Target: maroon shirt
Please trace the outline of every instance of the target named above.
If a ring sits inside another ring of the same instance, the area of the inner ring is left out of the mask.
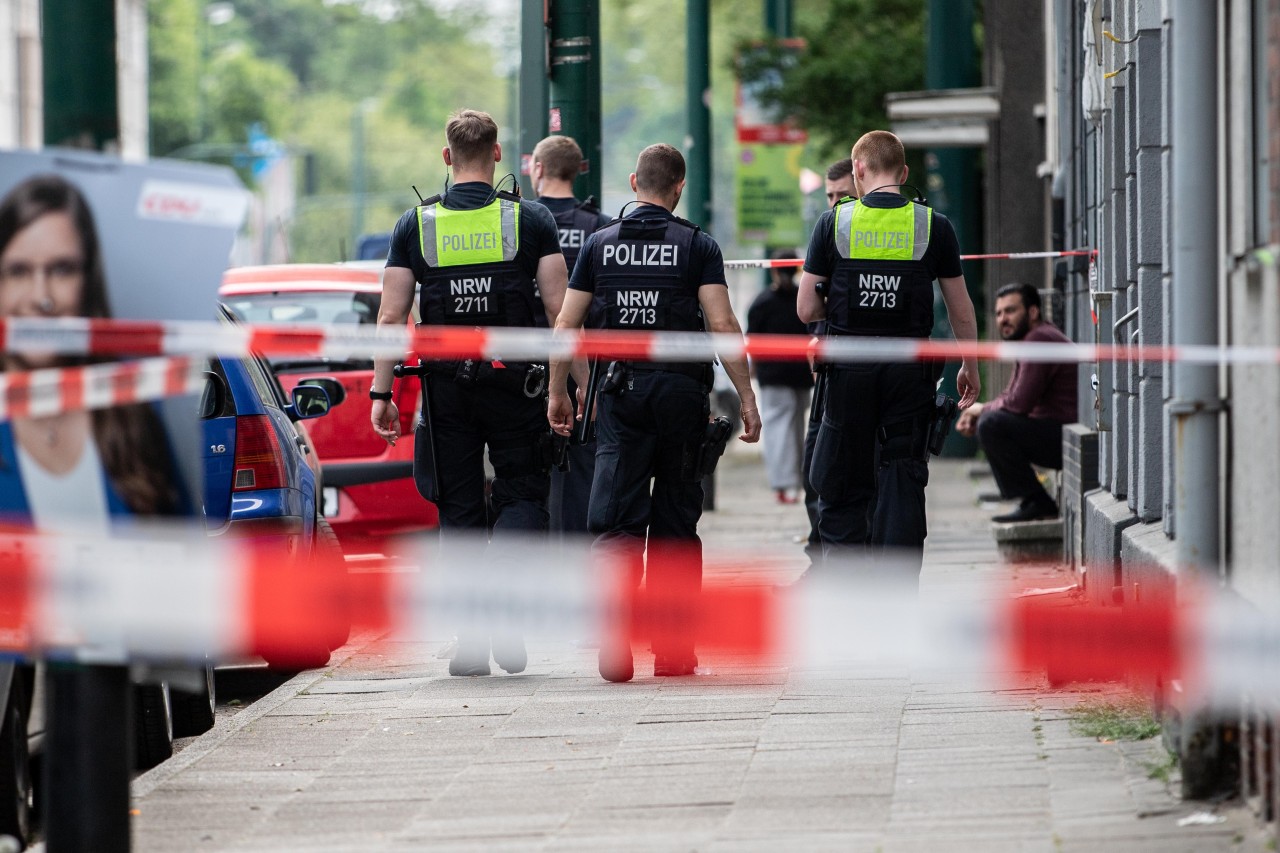
[[[1072,363],[1016,362],[1008,389],[985,407],[1067,424],[1077,421],[1077,367]],[[1070,343],[1070,339],[1049,322],[1042,322],[1028,332],[1023,340],[1029,342],[1057,342]]]

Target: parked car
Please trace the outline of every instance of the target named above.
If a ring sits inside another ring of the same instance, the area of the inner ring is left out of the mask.
[[[389,253],[391,238],[391,232],[381,232],[361,235],[356,242],[355,253],[355,259],[359,261],[372,260],[385,260]]]
[[[438,526],[436,507],[418,494],[412,479],[413,441],[401,441],[391,448],[371,430],[368,392],[373,382],[373,361],[366,358],[341,359],[284,357],[271,360],[272,367],[286,390],[318,372],[339,379],[345,390],[348,402],[310,430],[323,467],[323,512],[348,555],[387,553],[390,538],[432,529]],[[234,268],[226,272],[220,294],[224,304],[238,319],[250,323],[303,323],[374,327],[381,299],[381,264],[338,265],[300,264]],[[395,391],[402,434],[410,435],[421,410],[420,383],[416,377],[406,377],[396,382]]]

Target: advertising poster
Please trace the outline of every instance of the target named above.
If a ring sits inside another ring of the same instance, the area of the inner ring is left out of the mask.
[[[806,242],[808,234],[803,211],[804,198],[800,189],[801,161],[804,145],[795,143],[740,143],[736,174],[738,237],[742,243],[760,243],[771,246],[800,245]]]
[[[779,117],[761,103],[760,92],[775,85],[777,81],[766,77],[748,83],[738,82],[735,120],[738,154],[735,178],[736,184],[738,239],[742,243],[759,243],[767,246],[800,245],[807,239],[804,215],[804,196],[801,190],[801,159],[808,133],[783,117]],[[794,57],[804,46],[804,41],[792,39],[779,42],[787,55]]]
[[[0,152],[0,314],[7,318],[108,318],[138,320],[214,320],[218,287],[247,204],[247,195],[231,169],[179,163],[138,164],[84,152],[47,151],[39,152]],[[87,410],[68,410],[0,421],[0,520],[10,527],[46,533],[111,534],[139,516],[200,520],[201,451],[195,399],[184,397]],[[0,369],[5,372],[74,367],[116,358],[11,352],[0,354]]]

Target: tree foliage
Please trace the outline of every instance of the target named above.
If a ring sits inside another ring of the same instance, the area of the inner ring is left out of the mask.
[[[195,0],[152,0],[147,5],[148,24],[151,35],[149,42],[149,91],[150,147],[153,154],[166,154],[195,142],[199,135],[199,103],[196,96],[200,71],[199,63],[198,34],[199,9]]]
[[[807,48],[795,61],[774,42],[741,64],[742,78],[761,84],[761,101],[794,119],[814,136],[816,144],[829,156],[848,156],[849,147],[863,131],[889,126],[883,103],[886,92],[923,90],[925,74],[925,4],[917,0],[831,0],[822,19],[801,19],[798,33],[807,41]]]
[[[234,164],[248,184],[254,179],[247,165],[250,127],[257,125],[289,152],[301,195],[291,220],[283,222],[293,260],[330,261],[340,259],[358,210],[364,231],[389,230],[398,215],[415,202],[411,183],[428,193],[438,191],[447,172],[440,157],[446,115],[462,106],[486,110],[509,132],[509,57],[504,58],[483,9],[459,6],[447,12],[428,0],[149,0],[151,145],[153,154],[187,156]],[[353,186],[357,171],[364,175],[363,187]]]

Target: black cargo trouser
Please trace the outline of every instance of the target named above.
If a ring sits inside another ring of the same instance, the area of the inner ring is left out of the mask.
[[[917,574],[927,531],[924,494],[929,472],[922,454],[924,435],[933,407],[935,383],[930,367],[919,364],[850,364],[831,369],[824,414],[815,445],[810,478],[819,495],[819,528],[825,560],[876,556],[884,549],[893,549],[893,555],[915,564]]]
[[[590,501],[589,531],[597,537],[592,549],[618,562],[629,575],[618,582],[637,588],[643,575],[650,592],[667,601],[693,604],[701,589],[701,543],[696,530],[704,506],[701,478],[681,476],[687,447],[698,445],[704,437],[710,411],[708,389],[699,379],[669,371],[631,370],[620,394],[599,394],[598,403],[596,466]],[[693,630],[689,620],[673,617],[680,625],[655,637],[653,652],[660,655],[684,655],[693,653]],[[647,576],[645,561],[646,545],[648,549]]]
[[[999,409],[989,409],[980,414],[977,425],[977,439],[987,458],[1002,496],[1026,501],[1051,502],[1051,498],[1040,483],[1033,469],[1033,465],[1054,469],[1062,469],[1062,424],[1048,419],[1036,418]]]
[[[596,444],[595,439],[583,445],[575,442],[578,425],[575,420],[574,427],[575,436],[568,449],[569,470],[565,473],[557,469],[551,472],[550,525],[553,531],[570,534],[583,534],[587,532],[588,509],[595,468]],[[571,378],[568,387],[570,398],[574,402],[576,414],[576,385]]]

